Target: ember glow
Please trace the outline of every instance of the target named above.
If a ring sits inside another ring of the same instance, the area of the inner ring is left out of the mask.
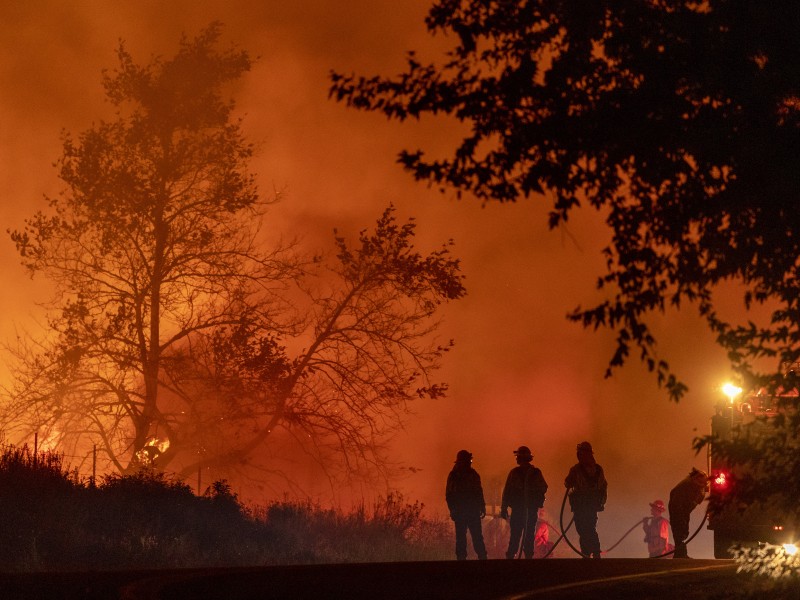
[[[720,378],[726,376],[727,362],[698,318],[672,311],[653,325],[663,344],[659,350],[691,387],[681,405],[674,405],[635,358],[610,380],[602,378],[615,343],[611,332],[590,332],[566,321],[567,311],[596,300],[595,281],[604,266],[600,251],[609,237],[598,214],[575,214],[568,228],[551,232],[547,228],[547,205],[535,198],[507,206],[488,206],[416,183],[395,162],[398,151],[424,141],[427,148],[447,147],[459,130],[444,123],[388,123],[378,116],[350,110],[327,99],[328,71],[392,74],[401,69],[406,50],[431,51],[444,42],[428,36],[423,22],[429,2],[380,0],[329,1],[183,0],[161,3],[87,1],[68,3],[53,1],[0,4],[0,88],[0,187],[3,191],[0,213],[4,226],[13,229],[61,188],[51,163],[59,156],[61,128],[77,132],[110,114],[101,89],[101,70],[113,66],[118,39],[139,59],[172,53],[182,32],[192,36],[214,19],[225,23],[223,37],[261,59],[234,92],[247,134],[260,148],[251,166],[264,193],[281,190],[284,200],[272,208],[267,224],[276,235],[301,237],[306,247],[331,251],[332,229],[351,235],[364,228],[391,202],[402,217],[416,216],[421,244],[453,238],[466,275],[467,297],[448,308],[440,337],[456,341],[439,376],[451,385],[447,398],[417,402],[404,432],[392,442],[392,454],[405,476],[394,482],[332,489],[316,469],[299,461],[293,476],[303,492],[342,504],[371,499],[397,487],[410,499],[420,499],[432,513],[444,514],[444,483],[458,449],[469,448],[488,495],[514,464],[512,449],[528,444],[550,487],[545,507],[557,522],[566,472],[575,461],[575,443],[589,439],[609,481],[609,499],[598,525],[604,549],[649,511],[647,503],[662,497],[695,466],[705,469],[705,457],[693,454],[692,439],[707,434]],[[2,336],[11,338],[17,328],[35,328],[43,316],[35,303],[48,298],[48,282],[28,278],[7,235],[2,237]],[[630,536],[611,557],[647,556],[639,536]],[[711,535],[704,529],[690,548],[691,556],[711,557]],[[262,490],[233,482],[241,496],[261,500]],[[152,439],[149,448],[162,453],[169,441]]]
[[[169,439],[164,439],[152,438],[145,444],[143,449],[136,453],[137,459],[143,464],[152,464],[155,459],[169,448]]]

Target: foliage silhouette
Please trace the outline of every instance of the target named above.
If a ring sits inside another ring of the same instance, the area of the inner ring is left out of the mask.
[[[584,3],[580,2],[436,0],[425,19],[429,32],[446,36],[453,43],[441,64],[429,63],[410,52],[405,72],[395,77],[332,74],[331,97],[359,109],[379,112],[396,121],[448,114],[469,128],[449,158],[428,157],[423,150],[404,150],[398,159],[415,177],[445,188],[467,191],[483,201],[511,202],[534,195],[550,203],[550,227],[564,226],[573,210],[589,205],[602,213],[613,238],[604,251],[606,270],[597,281],[606,298],[593,307],[575,309],[569,317],[587,327],[615,330],[617,344],[606,374],[626,362],[633,348],[675,401],[687,390],[658,353],[647,316],[692,303],[743,376],[770,375],[778,363],[795,363],[800,357],[800,321],[798,317],[800,218],[795,208],[800,182],[797,159],[800,142],[800,77],[794,63],[799,49],[800,9],[792,2],[761,3],[726,0],[664,2],[644,0]],[[725,316],[725,299],[733,288],[748,309],[764,303],[772,316],[761,325]]]
[[[262,508],[243,506],[225,481],[214,482],[203,496],[194,496],[188,486],[157,471],[145,470],[134,474],[105,476],[95,487],[88,480],[78,481],[59,455],[49,451],[35,454],[27,447],[5,446],[0,454],[0,508],[3,512],[0,529],[4,542],[0,547],[4,571],[45,571],[226,566],[305,563],[443,559],[449,557],[451,532],[447,523],[423,518],[420,504],[407,505],[398,494],[376,504],[371,513],[362,508],[349,513],[294,501],[273,502]]]

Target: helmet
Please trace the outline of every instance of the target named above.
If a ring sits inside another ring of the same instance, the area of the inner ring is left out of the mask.
[[[652,502],[649,504],[651,508],[655,509],[660,512],[664,512],[666,509],[664,502],[659,499]]]
[[[591,444],[587,441],[583,441],[577,445],[576,451],[579,452],[583,452],[581,451],[592,453],[593,455],[593,450]]]
[[[455,462],[471,462],[473,455],[469,451],[465,450],[460,450],[457,454]]]
[[[533,458],[531,451],[529,447],[522,445],[518,449],[513,451],[513,454],[517,455],[520,458],[529,459]]]
[[[707,473],[701,470],[695,469],[697,468],[692,468],[691,472],[689,473],[690,477],[699,477],[705,479],[703,480],[708,480],[708,476]]]

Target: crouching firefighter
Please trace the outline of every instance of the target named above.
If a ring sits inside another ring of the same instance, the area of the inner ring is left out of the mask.
[[[668,505],[669,517],[675,544],[673,558],[689,558],[687,553],[686,540],[689,534],[690,513],[703,501],[708,490],[708,483],[709,479],[706,473],[693,467],[691,472],[671,490]]]
[[[466,450],[460,450],[457,454],[455,463],[447,478],[446,489],[446,501],[450,514],[455,526],[455,550],[457,560],[466,560],[467,554],[467,542],[466,535],[469,530],[475,552],[478,558],[482,560],[487,560],[487,552],[483,538],[481,521],[486,515],[485,501],[479,474],[471,466],[473,455]]]
[[[508,509],[511,508],[509,545],[506,554],[506,558],[511,559],[515,557],[520,546],[520,538],[522,538],[522,552],[527,560],[533,557],[538,511],[543,506],[547,489],[547,485],[540,470],[532,465],[532,455],[530,449],[526,446],[520,446],[515,452],[517,465],[509,473],[502,494],[500,518],[509,519]]]

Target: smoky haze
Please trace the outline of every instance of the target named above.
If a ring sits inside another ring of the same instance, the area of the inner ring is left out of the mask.
[[[600,252],[608,237],[599,215],[589,212],[574,215],[567,229],[546,230],[547,205],[539,197],[507,206],[489,206],[417,183],[394,162],[399,149],[423,146],[430,152],[447,152],[460,127],[450,122],[388,123],[381,116],[352,111],[327,99],[328,71],[392,74],[401,70],[406,50],[414,48],[424,57],[447,45],[447,39],[429,37],[423,24],[428,2],[376,0],[168,2],[117,1],[0,3],[0,179],[2,224],[13,230],[60,187],[52,163],[59,156],[61,128],[77,133],[112,112],[100,85],[102,68],[113,68],[119,38],[141,63],[153,54],[172,55],[182,31],[191,36],[216,19],[224,23],[223,42],[238,44],[260,60],[233,90],[246,132],[260,149],[251,166],[264,193],[280,190],[285,199],[271,210],[268,226],[274,235],[301,236],[309,247],[330,249],[334,226],[349,236],[370,225],[391,202],[401,218],[416,216],[420,246],[434,247],[452,237],[466,277],[467,297],[447,307],[440,335],[457,341],[439,375],[451,385],[447,399],[418,401],[404,431],[392,443],[392,457],[404,467],[405,477],[393,484],[410,500],[422,500],[430,513],[444,514],[444,481],[458,450],[469,449],[487,488],[514,466],[512,450],[526,443],[550,485],[545,509],[557,520],[567,470],[575,461],[575,443],[590,440],[609,481],[609,501],[598,525],[603,548],[610,546],[634,523],[649,513],[648,502],[661,498],[694,466],[705,469],[705,456],[696,456],[690,446],[694,437],[707,433],[718,387],[729,373],[723,355],[697,317],[673,311],[654,323],[662,354],[691,387],[682,403],[674,405],[635,359],[609,381],[602,377],[614,346],[610,333],[586,331],[564,319],[569,309],[598,300],[594,284],[604,265]],[[30,279],[20,266],[9,238],[0,239],[2,335],[12,336],[15,327],[31,327],[41,315],[34,303],[47,297],[47,282]],[[298,479],[309,495],[342,504],[373,499],[387,490],[363,487],[333,493],[298,464]],[[635,531],[610,556],[647,556],[641,534]],[[689,549],[692,556],[711,557],[711,533],[703,530]],[[694,514],[692,531],[702,515]]]

